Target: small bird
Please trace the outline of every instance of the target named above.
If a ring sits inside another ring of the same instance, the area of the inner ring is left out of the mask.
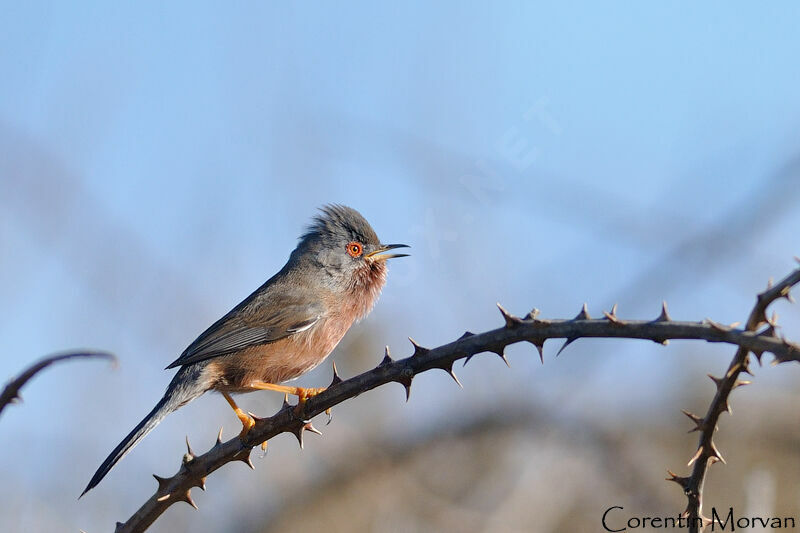
[[[354,322],[366,316],[372,309],[386,280],[387,271],[386,260],[407,255],[384,252],[409,246],[402,244],[381,244],[374,230],[360,213],[349,207],[334,204],[322,207],[281,270],[201,334],[167,369],[180,367],[162,398],[153,409],[123,440],[102,463],[81,495],[95,487],[113,467],[122,458],[169,414],[210,390],[220,391],[244,426],[240,435],[244,437],[255,424],[253,418],[238,407],[230,394],[264,390],[274,390],[298,396],[299,404],[324,389],[306,389],[279,384],[303,375],[324,361]]]

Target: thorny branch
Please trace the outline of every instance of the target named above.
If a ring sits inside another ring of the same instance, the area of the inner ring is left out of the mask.
[[[21,402],[20,390],[35,374],[54,363],[65,360],[75,358],[103,358],[111,360],[116,365],[116,359],[112,354],[104,352],[69,352],[55,355],[44,358],[27,368],[22,374],[8,382],[0,394],[0,414],[7,404]]]
[[[715,383],[717,390],[705,416],[701,417],[687,411],[683,411],[696,425],[691,431],[700,431],[698,449],[687,465],[693,468],[690,477],[678,476],[670,471],[668,480],[676,482],[683,488],[688,500],[687,508],[684,512],[691,533],[696,533],[712,521],[702,515],[702,494],[705,476],[710,465],[718,461],[725,462],[713,440],[719,418],[723,412],[730,412],[729,399],[731,392],[736,388],[750,383],[739,379],[739,375],[743,372],[749,374],[749,353],[753,353],[760,364],[763,352],[740,344],[724,376],[720,377],[709,376]],[[755,332],[763,325],[768,326],[757,334],[762,337],[776,339],[777,316],[773,314],[772,318],[767,318],[766,311],[768,306],[779,298],[785,298],[791,302],[790,289],[800,281],[800,269],[797,269],[774,286],[770,283],[766,290],[759,294],[745,326],[745,331]],[[777,362],[799,361],[797,352],[785,353],[772,352]],[[778,339],[786,345],[790,345],[786,339]]]
[[[455,341],[432,349],[422,347],[410,338],[415,352],[405,359],[393,360],[387,347],[385,357],[377,367],[347,380],[341,380],[335,369],[332,383],[325,391],[307,401],[299,414],[287,402],[274,416],[256,419],[256,424],[243,440],[237,437],[222,443],[221,431],[214,446],[203,455],[196,455],[187,441],[187,452],[177,473],[167,478],[155,476],[159,489],[124,523],[117,523],[116,533],[143,532],[176,501],[184,501],[196,508],[190,489],[197,487],[205,490],[206,477],[227,463],[241,461],[253,468],[249,453],[254,447],[284,432],[294,433],[302,448],[304,431],[319,433],[310,422],[312,418],[353,397],[390,382],[396,382],[404,385],[408,399],[413,378],[418,374],[433,369],[443,369],[461,386],[453,370],[454,361],[465,359],[465,364],[477,353],[492,352],[504,359],[505,346],[523,341],[533,343],[542,359],[545,340],[556,338],[567,339],[559,352],[578,338],[626,338],[650,340],[663,344],[672,339],[689,339],[734,344],[743,355],[739,359],[746,360],[746,354],[752,351],[759,356],[765,352],[773,353],[778,361],[800,361],[800,346],[775,336],[773,325],[760,333],[755,330],[766,321],[764,309],[779,296],[788,297],[788,287],[800,280],[800,268],[780,284],[761,295],[745,329],[722,325],[710,320],[699,322],[681,322],[670,319],[665,303],[658,318],[651,321],[621,320],[616,314],[616,307],[599,319],[591,319],[585,305],[574,319],[540,320],[536,309],[522,318],[514,316],[498,305],[505,323],[501,328],[478,334],[467,332]],[[727,403],[727,396],[736,383],[736,375],[746,367],[740,364],[734,372],[729,371],[723,379],[708,416],[709,426],[702,422],[701,452],[696,459],[696,465],[707,464],[710,457],[720,457],[711,443],[711,435],[720,411]],[[702,472],[684,483],[697,495],[697,507],[699,512],[699,497],[702,487]]]

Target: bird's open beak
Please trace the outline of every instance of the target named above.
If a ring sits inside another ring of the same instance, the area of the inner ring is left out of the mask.
[[[408,256],[410,254],[385,254],[381,253],[394,249],[401,248],[410,246],[403,244],[392,244],[384,245],[382,244],[375,250],[367,254],[364,256],[370,258],[374,261],[383,261],[387,260],[391,258],[404,257]]]

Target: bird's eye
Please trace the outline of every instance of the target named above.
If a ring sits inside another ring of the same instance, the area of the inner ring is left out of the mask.
[[[364,249],[360,243],[353,241],[348,244],[346,248],[347,253],[351,256],[355,258],[360,257]]]

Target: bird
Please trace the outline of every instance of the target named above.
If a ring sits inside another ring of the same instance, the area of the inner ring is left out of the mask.
[[[112,468],[169,414],[208,391],[219,391],[233,409],[242,424],[241,439],[255,424],[254,418],[238,407],[231,395],[259,390],[274,390],[298,396],[298,406],[322,390],[281,385],[308,372],[324,361],[354,323],[367,315],[375,304],[386,281],[388,259],[408,256],[401,253],[385,253],[398,248],[408,248],[406,244],[382,244],[366,219],[355,209],[339,204],[323,205],[302,235],[283,268],[197,337],[167,369],[179,368],[159,402],[107,457],[90,480],[81,497],[96,486]]]

